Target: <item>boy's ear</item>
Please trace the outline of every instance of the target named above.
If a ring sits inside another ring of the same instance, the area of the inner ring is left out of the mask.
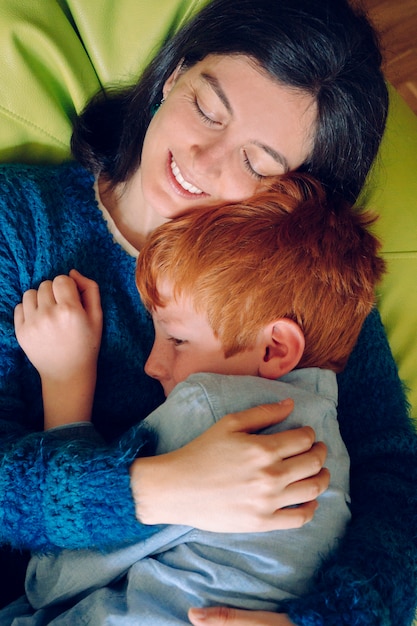
[[[272,379],[277,379],[294,369],[298,364],[304,351],[305,343],[304,335],[298,324],[292,320],[287,318],[281,318],[268,325],[265,329],[264,354],[263,359],[259,367],[259,373],[261,377]]]

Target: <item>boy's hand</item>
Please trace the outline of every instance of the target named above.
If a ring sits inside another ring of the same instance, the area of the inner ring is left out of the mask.
[[[102,329],[102,312],[98,284],[72,269],[70,276],[60,275],[53,280],[41,283],[38,290],[29,290],[23,296],[22,302],[15,309],[15,329],[17,340],[29,359],[39,372],[42,382],[45,413],[45,427],[71,422],[89,419],[96,378],[96,364],[100,346]]]
[[[79,371],[95,365],[100,346],[102,327],[102,315],[98,285],[72,269],[70,276],[57,276],[54,280],[41,283],[38,290],[29,290],[23,296],[22,303],[15,307],[15,326],[16,336],[20,345],[41,376],[59,380],[66,380]]]

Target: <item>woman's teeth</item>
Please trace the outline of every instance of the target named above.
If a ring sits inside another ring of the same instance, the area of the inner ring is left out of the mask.
[[[174,159],[171,159],[171,169],[174,176],[179,185],[184,189],[190,193],[199,195],[203,193],[203,191],[193,185],[185,180],[182,175]]]

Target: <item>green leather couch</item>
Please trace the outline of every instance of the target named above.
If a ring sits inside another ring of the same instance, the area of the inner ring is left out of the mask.
[[[0,161],[57,162],[68,157],[72,117],[99,87],[118,81],[132,81],[160,43],[198,8],[204,4],[205,0],[87,0],[0,0]],[[375,228],[383,241],[384,254],[388,264],[388,272],[378,292],[378,304],[399,369],[400,375],[408,388],[413,417],[417,417],[417,119],[393,89],[389,122],[379,157],[363,197],[364,203],[377,211],[381,217]]]

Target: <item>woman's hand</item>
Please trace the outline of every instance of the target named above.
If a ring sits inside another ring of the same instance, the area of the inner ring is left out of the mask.
[[[247,611],[230,608],[220,607],[212,607],[203,609],[190,609],[189,616],[190,622],[195,626],[294,626],[294,623],[284,614],[278,614],[261,611]]]
[[[179,450],[155,457],[137,459],[131,466],[131,482],[138,520],[148,524],[174,523],[187,525],[204,530],[222,532],[259,532],[300,527],[312,519],[317,506],[316,499],[329,485],[329,473],[323,466],[326,456],[326,446],[321,443],[314,443],[314,431],[309,427],[266,435],[252,433],[284,420],[294,407],[291,400],[279,404],[265,405],[226,416],[201,435]]]

